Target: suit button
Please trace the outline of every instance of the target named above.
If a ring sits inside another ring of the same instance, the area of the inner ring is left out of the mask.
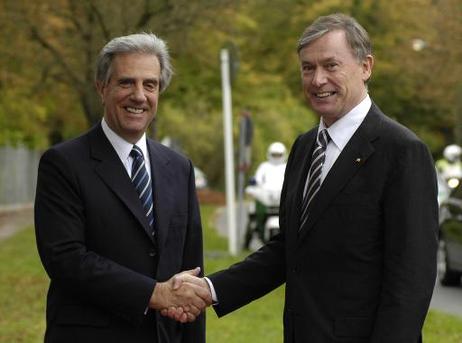
[[[155,257],[156,255],[156,251],[154,250],[150,250],[148,255],[151,257]]]

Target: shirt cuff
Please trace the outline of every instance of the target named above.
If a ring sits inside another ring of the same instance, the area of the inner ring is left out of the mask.
[[[208,284],[211,293],[212,299],[214,305],[218,304],[218,300],[216,292],[212,283],[209,278],[205,277],[204,278]]]

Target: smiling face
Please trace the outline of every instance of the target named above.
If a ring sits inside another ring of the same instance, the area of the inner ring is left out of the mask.
[[[140,139],[155,116],[158,102],[160,79],[160,65],[156,56],[151,54],[131,53],[115,55],[110,68],[110,76],[109,80],[106,84],[98,83],[96,85],[103,102],[104,110],[104,117],[109,127],[121,137],[130,143],[135,143]]]
[[[365,82],[370,77],[373,64],[373,57],[369,54],[364,61],[359,61],[353,53],[347,42],[344,31],[336,30],[325,34],[300,50],[299,54],[304,95],[312,110],[322,117],[325,124],[329,126],[348,112],[363,100],[367,92]]]

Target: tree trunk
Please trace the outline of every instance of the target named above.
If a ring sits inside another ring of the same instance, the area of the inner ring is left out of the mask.
[[[90,84],[89,86],[84,89],[80,96],[80,99],[85,116],[89,124],[92,125],[96,124],[102,118],[103,114],[103,108],[101,104],[101,101],[97,92]]]

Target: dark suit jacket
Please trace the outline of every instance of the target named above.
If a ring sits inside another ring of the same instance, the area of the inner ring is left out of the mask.
[[[432,159],[425,145],[410,131],[387,117],[373,104],[365,119],[343,150],[325,179],[317,196],[310,204],[308,222],[299,230],[302,192],[317,132],[316,128],[299,137],[294,144],[289,157],[281,199],[280,220],[281,234],[247,259],[229,269],[210,276],[217,293],[219,303],[215,308],[218,315],[222,316],[263,295],[286,282],[284,317],[284,341],[288,343],[367,342],[411,343],[420,341],[421,329],[427,312],[435,281],[437,236],[437,186]]]
[[[160,342],[205,342],[205,319],[202,315],[197,322],[190,324],[179,324],[151,310],[144,314],[157,281],[165,281],[178,272],[198,266],[203,267],[202,236],[198,206],[195,192],[193,168],[190,161],[156,142],[147,139],[152,171],[156,239],[152,237],[140,200],[121,161],[99,125],[88,132],[80,137],[51,148],[42,156],[39,167],[35,207],[35,218],[37,245],[44,266],[51,280],[47,301],[47,326],[45,342]]]

